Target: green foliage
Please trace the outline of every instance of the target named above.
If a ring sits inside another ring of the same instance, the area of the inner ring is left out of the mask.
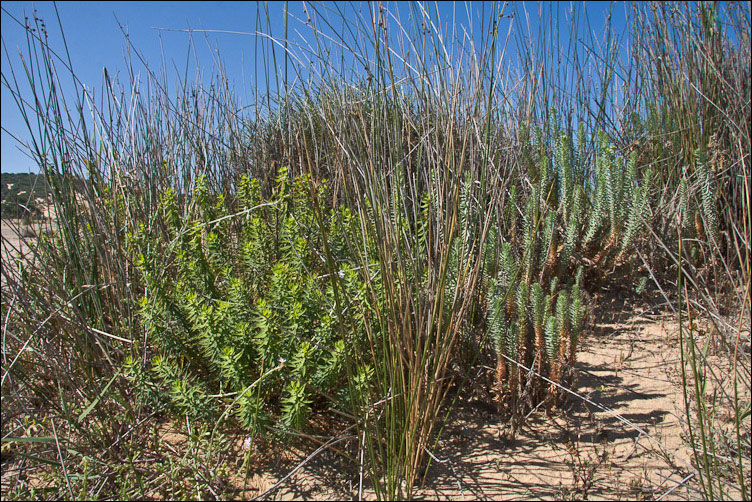
[[[556,316],[548,315],[545,322],[545,330],[546,350],[549,361],[554,360],[557,356],[559,345],[559,329]]]
[[[305,385],[298,380],[293,380],[285,388],[285,394],[287,394],[282,400],[282,408],[283,422],[288,428],[300,430],[304,425],[310,412],[310,405],[311,401],[306,392]]]
[[[489,327],[489,333],[494,343],[495,351],[499,354],[506,351],[506,336],[508,328],[507,321],[507,317],[505,313],[505,305],[503,298],[502,288],[496,281],[493,288],[490,292],[488,301],[489,303],[489,313],[488,317]]]
[[[704,220],[708,237],[712,237],[717,244],[719,240],[718,219],[716,207],[716,197],[715,182],[713,174],[708,165],[708,157],[706,148],[699,148],[696,152],[696,163],[700,186],[701,202],[702,213]]]
[[[635,238],[638,231],[642,226],[642,224],[647,215],[648,197],[652,172],[647,170],[639,187],[634,190],[633,194],[627,215],[627,221],[621,241],[620,256],[629,248]]]
[[[309,177],[290,179],[282,168],[267,202],[262,201],[259,182],[245,177],[240,179],[236,206],[210,192],[203,177],[197,180],[187,210],[179,208],[175,191],[166,190],[159,206],[167,226],[165,233],[149,233],[142,227],[131,240],[131,252],[148,290],[139,303],[139,313],[153,357],[145,369],[130,360],[129,373],[144,403],[166,407],[201,420],[214,420],[233,402],[233,398],[271,369],[281,367],[237,400],[235,418],[254,435],[263,432],[263,425],[278,421],[291,430],[304,427],[312,408],[312,389],[334,393],[344,385],[342,369],[346,355],[345,342],[332,327],[333,292],[320,262],[315,259],[311,249],[321,241],[309,201]],[[357,223],[351,212],[331,210],[329,231],[337,260],[342,260],[348,233]],[[362,338],[363,321],[356,319],[353,308],[345,318],[352,344]],[[347,293],[358,302],[359,278],[346,267],[342,272]]]
[[[586,162],[583,127],[579,130],[575,146],[571,134],[561,132],[554,122],[551,145],[546,144],[540,131],[536,135],[536,145],[529,144],[523,147],[530,177],[527,184],[512,184],[507,200],[517,204],[519,192],[521,209],[507,204],[504,208],[501,226],[486,245],[498,247],[499,265],[493,279],[487,290],[488,328],[498,354],[503,353],[526,365],[536,361],[536,371],[558,383],[565,383],[571,371],[565,371],[574,364],[578,340],[583,329],[584,308],[582,288],[583,264],[587,266],[591,276],[603,275],[616,264],[630,259],[642,227],[647,220],[651,181],[650,170],[638,177],[635,154],[627,160],[618,155],[605,134],[600,134],[595,170],[591,175]],[[498,356],[500,363],[509,367],[497,374],[516,379],[515,365]],[[497,381],[496,389],[508,389],[512,396],[499,396],[500,401],[517,400],[516,389]],[[520,402],[511,406],[516,414],[524,411]],[[494,250],[485,250],[484,256],[495,256]],[[534,379],[530,385],[540,387],[540,380]]]
[[[648,280],[647,276],[642,276],[639,280],[637,285],[635,289],[635,291],[638,295],[644,293],[645,290],[647,285],[647,280]]]

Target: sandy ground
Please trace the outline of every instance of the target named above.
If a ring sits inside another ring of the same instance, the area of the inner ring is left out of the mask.
[[[2,253],[3,263],[16,252],[20,251],[24,253],[29,249],[22,243],[23,239],[19,239],[19,233],[25,232],[28,227],[20,222],[20,220],[12,219],[2,219],[0,226],[2,237]],[[32,231],[31,227],[28,231]]]
[[[37,199],[37,204],[41,211],[42,219],[36,220],[29,224],[21,219],[10,218],[0,220],[1,237],[0,258],[4,273],[0,273],[3,291],[6,285],[6,273],[12,273],[4,267],[12,267],[16,258],[31,259],[28,244],[43,230],[49,231],[57,227],[53,206],[42,204],[43,199]]]
[[[686,433],[682,420],[684,413],[677,326],[669,313],[636,308],[617,298],[600,310],[607,313],[598,319],[579,351],[577,397],[573,397],[564,410],[555,410],[550,416],[542,411],[535,412],[512,440],[508,438],[506,427],[488,406],[472,403],[458,405],[436,451],[424,487],[416,492],[416,499],[435,500],[605,499],[612,500],[628,499],[703,500],[690,460],[690,452],[683,438]],[[332,454],[323,454],[307,463],[266,498],[281,500],[358,498],[358,471]],[[299,451],[267,465],[260,465],[245,483],[237,482],[239,498],[251,498],[270,488],[293,469],[316,448],[311,446],[310,451]],[[372,492],[365,490],[363,498],[373,498]]]
[[[28,235],[35,230],[33,227],[28,227],[20,222],[20,220],[10,219],[2,219],[0,225],[2,240],[2,245],[0,249],[0,257],[3,269],[0,275],[1,287],[5,291],[6,281],[6,275],[13,272],[8,268],[13,267],[15,257],[26,256],[29,250],[26,244],[26,239],[20,237],[20,235]]]
[[[6,274],[12,275],[15,271],[14,269],[17,257],[27,260],[34,259],[27,244],[34,240],[35,236],[44,230],[49,230],[54,225],[53,220],[36,221],[30,224],[27,224],[17,219],[2,219],[0,225],[2,240],[2,244],[0,250],[0,257],[3,269],[0,275],[0,287],[4,292],[6,288]]]
[[[679,358],[671,328],[662,317],[633,312],[628,319],[599,323],[580,351],[578,393],[590,402],[572,396],[571,408],[563,413],[548,415],[542,413],[532,416],[530,424],[513,441],[499,441],[502,426],[485,425],[482,419],[470,420],[464,427],[468,434],[465,446],[455,453],[449,447],[444,455],[455,463],[456,475],[439,477],[428,486],[425,492],[426,498],[479,499],[569,499],[589,496],[597,499],[656,498],[681,481],[689,472],[689,456],[681,437],[682,395],[674,374]],[[684,500],[700,497],[691,488],[685,487],[670,494]]]

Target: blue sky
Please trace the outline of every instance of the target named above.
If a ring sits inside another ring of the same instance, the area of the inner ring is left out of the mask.
[[[169,80],[175,84],[187,66],[189,79],[195,76],[196,59],[206,81],[216,70],[216,50],[221,56],[231,85],[243,105],[253,105],[255,88],[264,93],[263,62],[257,37],[250,34],[258,29],[268,33],[267,14],[272,36],[282,37],[286,5],[288,9],[288,37],[292,43],[313,43],[306,21],[311,10],[316,8],[321,18],[333,20],[331,26],[320,25],[323,33],[337,32],[342,23],[338,9],[349,19],[369,19],[369,5],[365,3],[325,3],[312,4],[273,2],[268,3],[244,2],[58,2],[56,6],[50,2],[2,1],[2,74],[9,79],[11,65],[16,72],[22,70],[18,51],[26,52],[26,37],[23,27],[14,21],[37,16],[46,22],[51,47],[63,55],[65,51],[58,23],[58,14],[74,70],[79,79],[95,92],[103,86],[103,67],[111,77],[120,77],[121,84],[127,82],[125,59],[126,42],[118,24],[122,24],[134,45],[145,57],[152,69],[158,70],[164,58]],[[21,151],[14,136],[26,141],[29,134],[8,89],[3,85],[0,91],[2,102],[1,167],[3,172],[37,172],[33,162]],[[471,21],[476,44],[482,39],[481,23],[494,6],[489,2],[453,3],[423,4],[448,32],[470,31]],[[567,16],[572,4],[565,2],[542,3],[528,2],[506,6],[505,14],[516,15],[516,33],[521,26],[534,40],[538,32],[538,14],[541,9],[554,23],[558,20],[564,39],[569,37]],[[588,2],[580,12],[587,16],[588,23],[580,22],[580,38],[601,37],[606,13],[612,7],[614,26],[623,28],[629,7],[625,3]],[[419,11],[419,7],[402,2],[383,4],[407,27],[409,17]],[[154,28],[219,30],[238,33],[193,33],[195,53],[189,49],[189,33],[159,30]],[[507,62],[514,64],[514,33],[507,50]],[[511,18],[503,18],[499,29],[503,43]],[[349,61],[354,72],[362,71],[355,62]],[[290,70],[289,81],[294,81],[294,71]],[[136,70],[144,72],[144,67],[137,63]],[[304,55],[305,51],[299,48],[297,53]]]

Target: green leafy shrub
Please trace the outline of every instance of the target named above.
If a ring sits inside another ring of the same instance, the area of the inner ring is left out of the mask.
[[[304,175],[291,180],[282,169],[268,199],[263,199],[259,181],[243,177],[238,184],[236,206],[210,193],[203,179],[197,180],[190,203],[180,208],[176,192],[167,189],[159,206],[167,228],[150,234],[143,228],[131,237],[129,247],[147,288],[140,301],[139,317],[146,333],[144,339],[153,356],[146,366],[129,359],[129,374],[144,402],[203,420],[216,420],[228,406],[237,406],[233,414],[239,424],[254,433],[263,432],[263,426],[276,422],[290,429],[303,428],[316,404],[316,391],[334,394],[344,387],[342,370],[348,347],[357,342],[363,331],[352,309],[345,313],[346,330],[335,330],[331,280],[324,273],[317,249],[323,238],[314,220],[309,199],[310,180]],[[338,263],[342,261],[342,242],[356,220],[350,213],[329,211],[329,234]],[[348,296],[357,302],[360,282],[344,262],[339,277]]]
[[[486,296],[489,333],[493,340],[497,356],[495,388],[500,409],[515,414],[522,413],[548,395],[549,403],[562,397],[556,386],[546,382],[541,376],[561,385],[571,385],[578,340],[582,332],[585,305],[583,279],[586,270],[589,277],[597,277],[627,259],[645,220],[650,186],[650,170],[638,180],[634,155],[627,160],[617,155],[603,134],[600,138],[593,173],[587,168],[584,136],[580,128],[577,145],[573,145],[571,135],[560,132],[554,123],[554,139],[549,146],[543,141],[541,130],[536,131],[536,145],[528,144],[523,148],[529,182],[512,186],[495,237],[488,241],[489,247],[501,242],[498,254],[492,248],[484,253],[488,262],[485,269],[497,272],[489,276]],[[533,369],[539,376],[531,376],[516,363]],[[521,139],[530,142],[530,136],[525,132]]]

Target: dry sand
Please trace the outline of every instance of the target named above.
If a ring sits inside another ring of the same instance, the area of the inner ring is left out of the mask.
[[[56,220],[52,205],[43,205],[43,199],[37,199],[37,204],[41,211],[42,218],[29,223],[21,219],[0,219],[1,235],[0,260],[4,273],[0,273],[3,291],[6,284],[6,273],[13,273],[4,267],[13,267],[16,258],[31,259],[28,244],[42,231],[50,231],[56,228]]]
[[[416,498],[431,500],[609,499],[654,499],[664,495],[663,500],[699,500],[703,498],[696,477],[691,477],[690,452],[683,437],[686,432],[681,418],[684,414],[677,326],[669,313],[635,308],[616,298],[610,305],[603,306],[604,315],[592,328],[579,351],[577,394],[611,411],[606,411],[575,396],[563,410],[556,410],[549,415],[542,411],[535,412],[512,440],[508,439],[506,427],[489,407],[466,402],[457,407],[434,455],[424,488],[417,490]],[[333,454],[324,454],[306,464],[265,498],[284,500],[358,498],[358,478],[353,469]],[[244,490],[236,494],[242,498],[251,498],[268,489],[298,465],[315,447],[253,468]],[[373,498],[373,492],[366,490],[363,498]]]
[[[1,225],[2,244],[0,250],[0,257],[3,269],[0,275],[0,287],[4,291],[6,287],[6,274],[11,275],[15,273],[14,269],[17,257],[28,261],[34,259],[28,245],[42,231],[52,229],[54,224],[50,220],[38,221],[28,224],[18,219],[1,219]]]

